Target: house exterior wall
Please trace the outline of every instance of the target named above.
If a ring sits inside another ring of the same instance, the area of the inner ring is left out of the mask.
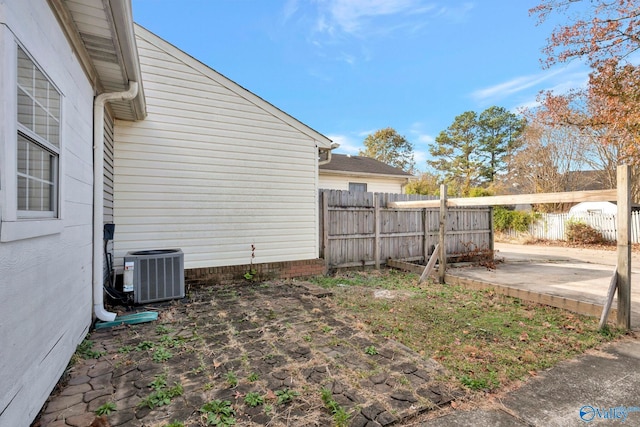
[[[77,345],[85,336],[91,323],[92,219],[92,113],[93,89],[77,60],[46,0],[0,1],[0,282],[0,405],[0,426],[29,426],[64,371]],[[18,42],[62,94],[61,110],[59,170],[59,218],[40,220],[19,220],[16,211],[16,141],[17,137],[16,88],[16,57]]]
[[[251,244],[255,245],[255,264],[317,258],[317,148],[314,139],[279,118],[276,113],[262,109],[264,101],[253,99],[241,88],[158,37],[138,27],[136,33],[147,104],[148,118],[139,122],[115,122],[115,248],[116,266],[122,266],[122,258],[128,251],[162,248],[181,248],[185,254],[186,269],[248,264],[251,259]]]
[[[319,180],[319,188],[324,189],[330,189],[348,191],[350,182],[359,183],[367,183],[367,192],[389,193],[400,194],[404,193],[402,184],[406,183],[406,179],[389,177],[358,176],[337,174],[327,174],[320,171]]]

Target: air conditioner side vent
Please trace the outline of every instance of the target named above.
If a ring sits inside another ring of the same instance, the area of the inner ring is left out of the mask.
[[[134,263],[133,273],[134,301],[137,304],[183,298],[185,294],[184,285],[184,253],[179,249],[159,249],[157,250],[150,250],[130,252],[125,256],[125,263],[130,262]]]

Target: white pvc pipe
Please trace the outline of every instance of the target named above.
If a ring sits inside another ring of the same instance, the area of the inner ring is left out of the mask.
[[[99,320],[106,321],[114,321],[116,314],[107,311],[104,306],[103,274],[104,270],[103,235],[103,198],[104,140],[104,106],[107,101],[121,101],[130,100],[136,97],[138,93],[138,83],[131,80],[128,91],[120,92],[104,93],[97,96],[94,101],[94,134],[93,139],[94,145],[93,149],[94,171],[93,179],[94,183],[93,204],[93,293],[94,313]]]

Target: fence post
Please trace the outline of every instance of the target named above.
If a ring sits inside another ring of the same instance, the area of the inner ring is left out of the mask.
[[[426,264],[429,258],[428,249],[428,213],[427,208],[423,208],[422,212],[423,228],[424,233],[423,236],[423,246],[424,262],[426,266]]]
[[[445,283],[445,275],[447,260],[446,258],[447,250],[445,239],[446,234],[447,212],[447,205],[446,201],[447,197],[447,185],[443,183],[440,187],[440,210],[439,233],[439,243],[440,247],[439,262],[439,283]]]
[[[495,234],[494,227],[494,216],[493,214],[494,210],[494,206],[490,206],[489,209],[488,216],[489,214],[489,228],[490,232],[489,241],[489,249],[491,253],[491,260],[495,259],[494,258],[494,238]]]
[[[631,248],[630,244],[631,208],[631,201],[630,170],[628,165],[619,165],[617,168],[617,215],[618,219],[617,234],[617,243],[618,303],[617,323],[619,327],[629,330],[631,326]]]
[[[380,198],[378,194],[374,192],[374,255],[375,269],[380,269]]]
[[[329,262],[330,254],[328,253],[329,249],[329,190],[323,190],[321,194],[322,194],[322,208],[322,225],[321,223],[322,231],[322,255],[325,261],[325,266],[329,269]]]

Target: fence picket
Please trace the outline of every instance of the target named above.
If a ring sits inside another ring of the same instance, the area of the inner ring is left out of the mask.
[[[407,195],[384,193],[351,192],[335,190],[321,190],[320,232],[322,248],[321,254],[330,268],[376,264],[376,252],[380,263],[385,263],[388,258],[411,260],[422,260],[429,257],[438,241],[439,225],[439,209],[407,209],[387,208],[387,203],[395,201],[438,199],[431,196]],[[492,246],[493,235],[489,208],[450,208],[447,230],[451,237],[447,242],[447,253],[462,255],[482,249],[489,250]],[[374,200],[378,200],[379,209],[375,209]],[[374,226],[377,219],[380,226]]]

